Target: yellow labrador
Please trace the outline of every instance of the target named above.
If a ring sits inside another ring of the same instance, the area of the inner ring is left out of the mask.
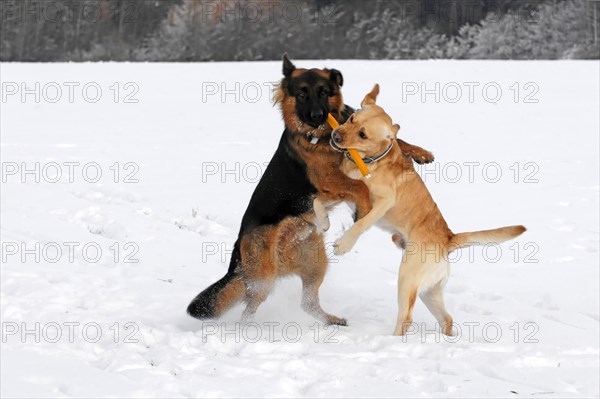
[[[450,269],[447,255],[452,251],[465,246],[501,242],[517,237],[526,230],[524,226],[513,226],[481,231],[455,234],[450,229],[422,180],[415,170],[411,159],[404,157],[397,143],[396,137],[399,127],[383,109],[375,104],[380,87],[376,85],[362,101],[361,108],[341,126],[332,133],[332,146],[339,149],[356,148],[369,164],[372,177],[366,180],[349,157],[341,164],[341,170],[349,177],[363,180],[368,187],[373,205],[372,211],[355,223],[336,243],[336,254],[342,254],[350,250],[363,232],[375,224],[393,233],[393,239],[399,246],[407,247],[401,263],[398,284],[398,300],[399,310],[394,335],[404,335],[408,325],[412,324],[412,312],[417,293],[442,327],[444,334],[453,335],[452,318],[444,306],[443,289],[449,277]],[[329,205],[321,196],[315,199],[319,225],[327,225],[325,209]]]

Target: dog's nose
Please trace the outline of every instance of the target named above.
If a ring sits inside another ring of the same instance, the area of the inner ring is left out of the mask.
[[[321,110],[314,110],[312,111],[311,111],[310,115],[313,120],[319,120],[323,118],[324,114],[325,113]]]
[[[343,139],[340,133],[336,131],[335,130],[332,134],[332,137],[336,143],[340,143],[344,140]]]

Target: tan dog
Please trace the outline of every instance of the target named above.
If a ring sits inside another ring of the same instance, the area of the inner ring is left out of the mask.
[[[398,281],[398,300],[399,310],[394,335],[405,335],[407,326],[412,323],[412,313],[417,293],[442,327],[445,334],[452,335],[452,318],[444,306],[443,289],[449,277],[450,269],[447,255],[452,251],[470,245],[502,242],[517,237],[526,230],[524,226],[513,226],[483,231],[455,234],[451,231],[421,178],[414,169],[412,160],[404,156],[395,139],[400,125],[395,125],[383,109],[375,104],[380,87],[376,84],[374,89],[366,96],[361,104],[362,109],[353,114],[348,121],[332,133],[332,146],[342,149],[356,148],[362,156],[377,160],[369,165],[372,177],[365,180],[352,160],[345,159],[340,169],[351,178],[363,180],[369,188],[373,208],[365,217],[357,221],[336,243],[336,254],[343,254],[351,249],[361,234],[374,224],[392,232],[394,241],[400,246],[410,246],[403,256]],[[314,210],[320,209],[329,204],[319,204]],[[319,197],[315,200],[318,204],[323,200]],[[323,219],[319,225],[328,225]],[[322,212],[318,212],[318,217],[323,218]]]

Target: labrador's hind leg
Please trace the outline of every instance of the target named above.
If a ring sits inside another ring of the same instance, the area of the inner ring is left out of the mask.
[[[412,323],[412,314],[420,284],[421,269],[418,267],[422,265],[419,259],[420,254],[409,256],[405,255],[401,265],[398,280],[398,313],[396,326],[394,331],[394,335],[405,335],[409,327]]]
[[[419,296],[426,306],[436,319],[440,325],[444,334],[450,336],[454,335],[453,330],[453,320],[451,315],[447,312],[444,301],[443,295],[443,291],[446,281],[442,281],[423,292],[421,292]]]

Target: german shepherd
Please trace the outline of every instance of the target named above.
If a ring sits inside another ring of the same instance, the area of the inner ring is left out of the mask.
[[[343,84],[342,73],[334,69],[297,69],[285,54],[283,60],[283,78],[275,94],[276,104],[280,104],[285,126],[279,145],[255,190],[243,218],[227,274],[195,297],[187,308],[188,314],[199,319],[218,317],[240,301],[247,303],[241,319],[249,319],[268,295],[278,277],[294,274],[301,276],[303,286],[302,307],[306,312],[328,324],[346,325],[345,319],[328,314],[321,308],[318,293],[328,265],[323,236],[316,228],[313,201],[318,191],[328,198],[356,202],[358,218],[366,215],[371,209],[368,187],[362,182],[349,178],[339,170],[343,155],[332,149],[328,143],[332,129],[325,124],[329,112],[342,124],[354,110],[344,105],[340,89]],[[433,161],[433,155],[421,148],[400,142],[404,152],[420,163]]]
[[[373,90],[362,100],[361,109],[351,116],[347,122],[335,130],[332,135],[332,145],[340,149],[355,148],[363,156],[380,160],[370,165],[372,178],[364,180],[351,160],[345,159],[342,164],[342,171],[350,177],[363,180],[369,188],[373,202],[373,210],[353,225],[336,243],[336,254],[341,254],[350,250],[360,235],[374,223],[393,233],[393,241],[407,247],[402,260],[398,281],[398,299],[399,309],[394,335],[404,335],[412,320],[412,312],[417,293],[442,327],[445,334],[452,335],[452,318],[444,306],[443,289],[449,277],[450,267],[447,256],[452,250],[471,245],[503,242],[521,235],[526,229],[522,226],[510,226],[489,230],[455,234],[450,229],[424,183],[416,172],[412,163],[407,161],[397,144],[396,136],[400,126],[393,123],[391,117],[375,103],[380,88],[376,84]]]

